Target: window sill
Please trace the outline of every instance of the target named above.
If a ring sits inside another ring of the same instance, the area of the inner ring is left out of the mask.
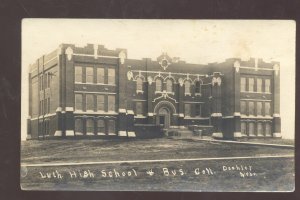
[[[246,93],[259,94],[271,94],[273,93],[267,92],[262,92],[248,91],[239,91],[242,93]]]
[[[191,93],[186,93],[183,95],[187,96],[191,96]]]
[[[143,94],[145,92],[141,90],[136,90],[136,93],[139,94],[139,93]]]
[[[96,85],[111,86],[116,86],[116,84],[111,83],[105,84],[107,83],[96,83],[84,82],[86,83],[82,82],[75,82],[75,84],[88,85]]]
[[[147,118],[147,116],[141,115],[138,115],[134,116],[134,118]]]
[[[101,111],[95,111],[97,112],[93,111],[88,111],[76,110],[75,109],[74,114],[93,114],[108,115],[116,115],[119,113],[112,111],[107,112]]]
[[[155,94],[169,94],[174,95],[176,93],[172,92],[160,91],[155,91]]]
[[[200,96],[201,98],[202,94],[200,93],[195,93],[195,96]]]

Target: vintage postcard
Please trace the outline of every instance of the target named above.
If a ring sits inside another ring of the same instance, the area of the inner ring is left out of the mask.
[[[60,190],[143,191],[218,191],[289,192],[294,191],[295,185],[294,129],[295,119],[295,22],[291,20],[145,20],[91,19],[22,19],[22,116],[21,167],[20,182],[22,190]]]

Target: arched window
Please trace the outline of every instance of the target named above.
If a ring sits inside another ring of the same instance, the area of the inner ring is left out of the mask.
[[[98,119],[97,124],[97,135],[105,135],[105,124],[104,120],[100,119]]]
[[[166,82],[166,86],[167,88],[166,87],[167,92],[173,92],[173,84],[172,80],[168,79]]]
[[[87,119],[86,122],[86,134],[89,135],[94,135],[94,120],[92,119]]]
[[[142,78],[138,77],[136,81],[137,85],[137,91],[143,91],[143,82]]]
[[[75,135],[83,135],[83,123],[82,119],[76,119],[75,122]]]
[[[190,81],[185,81],[185,94],[189,94],[192,92],[190,90],[191,86]]]
[[[195,86],[195,93],[199,93],[200,95],[201,91],[201,82],[200,81],[196,81]]]
[[[156,91],[162,91],[162,83],[161,79],[156,79]]]

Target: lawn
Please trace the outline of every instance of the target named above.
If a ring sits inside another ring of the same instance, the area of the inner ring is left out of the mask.
[[[292,191],[294,187],[294,157],[289,158],[270,158],[211,160],[200,161],[202,160],[160,162],[156,161],[145,163],[132,163],[124,162],[120,163],[84,164],[80,165],[21,167],[21,188],[28,190],[115,190],[176,191],[180,190],[189,191]],[[31,164],[36,163],[81,162],[95,161],[138,160],[202,158],[271,155],[293,155],[294,149],[288,148],[268,147],[264,146],[222,143],[184,139],[180,140],[163,138],[159,139],[139,140],[62,140],[28,141],[22,142],[21,149],[21,163]]]
[[[277,154],[275,155],[292,154],[294,149],[283,149],[276,147],[269,147],[252,145],[221,143],[216,142],[196,141],[187,139],[173,140],[175,139],[159,138],[161,139],[133,140],[66,140],[22,141],[21,148],[21,162],[27,163],[56,162],[73,162],[96,161],[127,160],[150,159],[163,159],[211,157],[246,156]]]

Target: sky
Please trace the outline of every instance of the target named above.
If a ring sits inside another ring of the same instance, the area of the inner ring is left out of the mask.
[[[28,114],[28,69],[29,65],[35,62],[37,58],[54,50],[62,43],[69,43],[84,47],[87,43],[104,45],[107,49],[126,48],[128,53],[128,58],[134,59],[151,58],[154,60],[164,52],[167,52],[170,57],[178,57],[186,62],[204,64],[211,62],[221,62],[228,58],[240,58],[247,61],[250,57],[261,58],[267,62],[276,61],[280,62],[281,77],[281,108],[282,134],[284,138],[294,138],[295,110],[295,35],[296,25],[295,21],[289,20],[140,20],[96,19],[23,19],[22,24],[22,101],[21,138],[25,140],[27,127],[26,121]]]

